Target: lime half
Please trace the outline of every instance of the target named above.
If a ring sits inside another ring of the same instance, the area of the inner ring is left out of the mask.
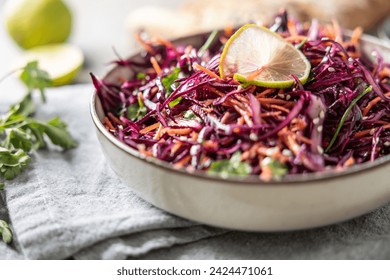
[[[39,68],[48,72],[53,82],[53,86],[58,86],[68,84],[73,80],[83,65],[84,59],[82,51],[76,46],[69,44],[52,44],[50,45],[40,46],[28,50],[23,56],[20,64],[24,65],[28,62],[37,60],[39,64]]]
[[[310,73],[310,62],[305,58],[304,54],[277,34],[264,27],[259,26],[255,24],[247,24],[240,28],[228,41],[222,53],[219,67],[221,78],[231,77],[243,83],[272,88],[284,88],[291,87],[295,81],[293,76],[296,76],[303,85],[306,82]]]

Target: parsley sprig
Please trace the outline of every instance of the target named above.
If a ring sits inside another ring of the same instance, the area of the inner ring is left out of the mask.
[[[35,111],[35,105],[33,101],[32,95],[34,91],[39,91],[43,102],[46,102],[45,93],[45,89],[52,84],[48,74],[39,68],[37,62],[34,61],[27,64],[22,70],[20,78],[27,88],[27,93],[21,101],[11,106],[8,112],[0,115],[0,191],[4,188],[4,180],[12,180],[28,167],[31,159],[29,154],[33,151],[47,147],[48,140],[53,144],[64,149],[74,148],[77,144],[69,132],[65,123],[60,118],[56,117],[48,121],[43,121],[33,118]],[[0,220],[0,233],[4,241],[8,244],[12,239],[12,233],[6,222]]]

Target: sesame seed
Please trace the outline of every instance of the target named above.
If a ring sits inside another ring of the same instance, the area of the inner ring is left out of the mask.
[[[329,67],[328,70],[330,72],[335,72],[335,68],[331,67]]]
[[[251,139],[249,140],[256,141],[258,140],[258,136],[254,133],[250,133],[249,138]]]
[[[322,119],[324,119],[325,115],[325,112],[324,111],[320,111],[319,117]]]
[[[317,130],[320,134],[323,130],[323,126],[322,125],[318,127]]]
[[[282,94],[278,94],[278,97],[282,98],[283,99],[284,99],[284,95]]]
[[[384,144],[384,146],[389,147],[390,146],[390,142],[388,141],[387,140]]]
[[[319,154],[323,154],[324,152],[323,148],[321,146],[317,146],[317,150]]]
[[[286,97],[286,99],[287,101],[291,99],[291,95],[288,94]]]
[[[282,154],[282,155],[287,156],[292,156],[292,152],[291,151],[287,149],[283,149]]]
[[[375,128],[374,128],[370,130],[370,135],[373,135],[375,132]]]
[[[320,119],[318,118],[314,118],[313,120],[313,124],[317,125],[319,123]]]

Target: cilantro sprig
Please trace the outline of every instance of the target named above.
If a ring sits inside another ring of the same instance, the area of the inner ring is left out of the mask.
[[[35,150],[46,148],[49,140],[54,145],[65,149],[69,149],[78,145],[69,132],[66,124],[57,117],[47,121],[43,121],[33,118],[35,111],[35,105],[33,101],[32,95],[34,91],[40,91],[42,102],[46,103],[45,89],[53,84],[52,83],[48,73],[40,69],[37,61],[33,61],[26,64],[22,71],[20,78],[27,89],[27,93],[21,101],[11,106],[8,112],[0,115],[0,191],[4,189],[5,185],[4,180],[12,180],[28,167],[31,160],[29,153]],[[12,232],[8,224],[4,221],[0,219],[0,235],[5,243],[12,243]]]
[[[33,92],[37,90],[41,93],[42,100],[45,102],[45,88],[51,85],[51,80],[46,72],[38,68],[38,63],[34,61],[27,64],[22,70],[21,79],[27,88],[27,93],[21,101],[11,106],[8,112],[0,115],[0,179],[11,180],[21,173],[28,165],[30,161],[30,157],[29,153],[38,149],[46,148],[48,141],[55,145],[65,149],[69,149],[78,145],[69,132],[66,124],[57,117],[47,121],[43,121],[33,118],[35,111],[35,106],[32,96]],[[4,182],[0,182],[0,186],[4,186]]]

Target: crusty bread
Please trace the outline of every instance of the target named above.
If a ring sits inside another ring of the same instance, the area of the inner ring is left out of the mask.
[[[235,25],[235,26],[249,22],[269,22],[275,14],[282,8],[287,8],[288,12],[301,20],[308,20],[312,18],[317,18],[321,21],[330,21],[335,18],[342,26],[349,28],[353,28],[357,26],[361,26],[366,30],[372,27],[387,15],[390,15],[390,0],[356,0],[352,1],[332,0],[319,1],[315,0],[211,0],[189,0],[176,10],[160,7],[150,6],[131,11],[126,21],[126,25],[130,31],[136,31],[142,28],[152,35],[156,35],[171,38],[187,35],[209,30],[222,28],[228,25]]]

